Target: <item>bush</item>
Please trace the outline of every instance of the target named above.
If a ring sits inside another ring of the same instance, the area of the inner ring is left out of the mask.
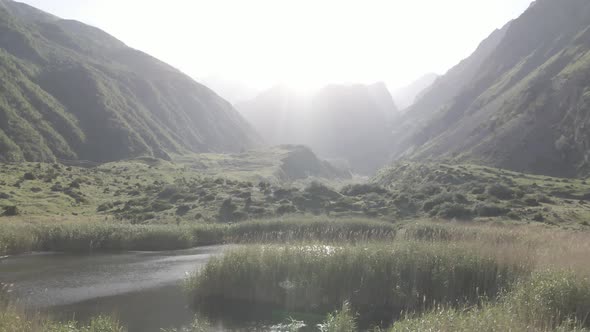
[[[512,220],[520,220],[522,219],[520,215],[516,212],[515,211],[511,211],[509,212],[508,212],[506,216]]]
[[[539,206],[540,204],[538,200],[536,198],[532,197],[529,197],[525,198],[524,202],[527,206],[534,207]]]
[[[282,204],[284,205],[280,205],[276,210],[276,214],[279,215],[283,215],[292,213],[296,213],[297,211],[296,207],[292,205]]]
[[[305,188],[305,192],[309,194],[313,197],[315,198],[328,199],[336,199],[340,197],[341,195],[337,192],[333,190],[325,185],[321,183],[314,181],[309,186]]]
[[[532,219],[535,221],[540,222],[544,222],[545,220],[545,218],[541,212],[539,212],[535,214]]]
[[[236,220],[236,219],[235,215],[234,215],[238,208],[233,202],[231,198],[227,198],[229,199],[225,199],[220,207],[218,215],[218,220],[222,222],[232,222]]]
[[[23,177],[24,180],[35,180],[36,178],[36,177],[33,173],[29,172],[28,172],[24,174]]]
[[[111,202],[101,203],[97,208],[97,212],[104,212],[109,210],[113,208],[114,208],[114,204]]]
[[[435,196],[431,199],[425,202],[423,206],[423,210],[426,212],[430,212],[431,211],[436,207],[444,203],[449,203],[454,202],[454,197],[452,194],[448,193],[443,193]]]
[[[16,216],[20,214],[20,212],[17,206],[6,206],[5,208],[4,206],[4,211],[3,215],[6,216]]]
[[[492,196],[502,200],[509,200],[513,198],[514,196],[514,191],[510,188],[504,185],[500,184],[496,184],[489,186],[487,189],[487,193]]]
[[[160,212],[172,209],[174,207],[173,205],[169,203],[164,201],[157,200],[151,203],[151,211],[158,212]]]
[[[178,186],[174,185],[167,185],[157,194],[158,198],[163,199],[169,199],[181,192],[180,188]]]
[[[437,207],[438,208],[432,211],[436,212],[436,216],[446,219],[454,219],[467,220],[473,218],[473,211],[470,209],[460,204],[452,203],[445,203]]]
[[[348,196],[357,196],[364,195],[369,193],[384,194],[388,192],[387,190],[380,186],[375,184],[354,184],[352,185],[348,185],[341,189],[341,194]]]
[[[476,209],[477,215],[481,217],[495,217],[504,216],[510,212],[510,209],[502,207],[495,205],[491,205],[481,204],[476,207]]]
[[[358,331],[357,329],[356,318],[350,307],[349,303],[345,302],[342,307],[340,311],[329,314],[325,322],[318,325],[320,332],[354,332]]]
[[[177,207],[175,214],[179,216],[183,216],[187,214],[190,210],[191,209],[190,206],[186,205],[181,205]]]

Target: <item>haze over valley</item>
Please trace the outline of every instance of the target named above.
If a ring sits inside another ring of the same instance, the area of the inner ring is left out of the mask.
[[[505,331],[584,332],[590,330],[590,240],[590,2],[586,0],[314,1],[236,0],[157,1],[0,0],[0,332],[23,332],[386,331]]]

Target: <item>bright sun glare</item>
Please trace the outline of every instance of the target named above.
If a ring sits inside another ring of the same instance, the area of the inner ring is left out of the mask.
[[[299,0],[295,1],[259,0],[244,1],[230,0],[170,0],[166,1],[114,0],[89,1],[67,0],[28,0],[27,2],[68,18],[74,18],[100,27],[120,38],[131,46],[145,51],[177,67],[198,79],[214,76],[241,82],[260,88],[279,83],[302,89],[330,83],[369,83],[383,80],[395,87],[403,85],[428,72],[442,73],[473,51],[479,42],[495,29],[524,11],[532,0],[451,0],[445,1],[423,0],[406,1],[376,0]]]

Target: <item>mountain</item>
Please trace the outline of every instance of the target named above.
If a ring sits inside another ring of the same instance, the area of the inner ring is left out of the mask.
[[[252,100],[237,104],[236,108],[248,119],[268,142],[275,145],[282,144],[302,144],[310,147],[323,158],[344,161],[356,172],[371,173],[387,163],[389,155],[387,151],[391,139],[390,125],[398,115],[397,109],[389,92],[383,82],[372,85],[331,85],[309,94],[298,94],[284,87],[278,86],[264,92]]]
[[[402,110],[407,108],[414,104],[415,100],[422,96],[435,81],[439,76],[434,73],[428,73],[410,84],[402,88],[398,89],[393,92],[393,98],[397,106]]]
[[[57,159],[79,159],[103,162],[141,156],[154,156],[167,159],[170,153],[239,151],[257,144],[258,138],[253,130],[228,102],[174,68],[146,54],[128,47],[120,41],[100,30],[76,21],[60,19],[24,4],[6,0],[0,0],[0,161],[53,161]]]
[[[405,158],[416,160],[444,160],[456,162],[471,162],[519,171],[558,176],[588,175],[590,170],[590,114],[587,110],[590,106],[590,3],[586,0],[538,0],[522,15],[486,39],[473,54],[436,81],[432,87],[410,108],[396,124],[392,149],[395,159]]]

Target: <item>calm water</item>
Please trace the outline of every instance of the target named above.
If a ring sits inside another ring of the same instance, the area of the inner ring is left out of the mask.
[[[113,315],[129,328],[129,332],[159,332],[161,328],[180,327],[190,322],[197,312],[204,314],[211,320],[219,331],[232,330],[257,330],[281,321],[285,318],[285,313],[277,312],[269,308],[246,305],[229,305],[217,306],[212,304],[202,308],[194,308],[190,306],[187,296],[182,292],[182,282],[187,274],[203,266],[211,257],[222,253],[226,246],[212,246],[187,250],[166,252],[132,252],[113,254],[76,255],[56,253],[36,254],[12,257],[0,261],[0,281],[14,284],[13,293],[24,307],[49,313],[52,317],[62,320],[76,319],[83,322],[96,315]]]

